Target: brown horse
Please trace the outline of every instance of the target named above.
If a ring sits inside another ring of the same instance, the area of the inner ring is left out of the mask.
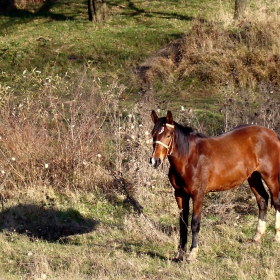
[[[200,229],[201,211],[206,192],[228,190],[237,186],[247,179],[250,187],[256,198],[259,210],[258,225],[253,240],[259,242],[266,229],[266,215],[269,197],[262,183],[262,178],[267,185],[276,211],[275,230],[275,241],[280,242],[280,194],[279,190],[280,148],[280,141],[276,134],[270,129],[255,125],[242,125],[218,137],[208,137],[188,127],[184,127],[173,121],[172,113],[168,111],[166,117],[159,118],[153,110],[151,116],[155,125],[152,131],[153,143],[153,153],[150,162],[155,169],[168,157],[170,164],[168,177],[175,190],[175,197],[179,208],[180,218],[180,240],[177,261],[183,260],[186,252],[189,208],[189,199],[193,199],[193,212],[191,224],[192,236],[192,243],[187,260],[192,261],[196,259],[198,250],[198,234]]]

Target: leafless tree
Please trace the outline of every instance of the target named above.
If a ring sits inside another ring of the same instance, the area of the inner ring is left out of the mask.
[[[15,1],[13,0],[0,0],[0,14],[3,13],[3,14],[13,12],[17,9],[16,8]]]

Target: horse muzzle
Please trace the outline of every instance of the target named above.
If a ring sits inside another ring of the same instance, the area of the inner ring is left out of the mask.
[[[150,158],[150,163],[154,169],[155,168],[156,168],[161,165],[162,162],[160,158],[154,159],[155,158]]]

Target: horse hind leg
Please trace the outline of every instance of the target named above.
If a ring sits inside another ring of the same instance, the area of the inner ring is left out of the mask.
[[[280,166],[279,164],[278,173],[278,196],[276,195],[274,200],[274,206],[276,211],[275,222],[275,235],[274,240],[279,243],[280,243]]]
[[[272,203],[274,207],[276,212],[275,221],[275,235],[274,239],[275,241],[280,243],[280,176],[279,178],[280,175],[276,174],[278,175],[268,177],[266,178],[263,177],[263,178],[267,185],[269,189],[271,195]]]
[[[280,243],[280,210],[276,210],[275,228],[276,233],[275,234],[274,240],[279,243]]]
[[[279,184],[277,189],[276,187],[273,194],[272,192],[271,194],[272,198],[274,207],[276,212],[275,221],[275,234],[274,241],[280,243],[280,195]]]
[[[248,179],[249,184],[251,189],[254,194],[255,195],[259,210],[258,222],[255,235],[254,234],[253,241],[258,242],[260,242],[261,238],[265,233],[266,229],[266,216],[268,205],[268,198],[269,198],[268,194],[265,189],[262,182],[262,178],[259,172],[254,172]]]
[[[204,198],[204,194],[198,193],[199,194],[195,197],[193,197],[193,212],[191,224],[192,236],[192,243],[191,247],[190,252],[187,258],[187,262],[192,262],[196,260],[198,253],[198,237],[200,229],[201,214],[203,203]]]

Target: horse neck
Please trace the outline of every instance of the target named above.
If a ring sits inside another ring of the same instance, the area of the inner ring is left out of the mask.
[[[180,126],[175,126],[177,130],[174,135],[172,152],[171,153],[168,158],[171,165],[172,164],[178,164],[178,162],[182,162],[186,163],[191,154],[191,143],[194,140],[196,136],[190,132],[191,133],[185,133],[182,131],[180,131]]]

